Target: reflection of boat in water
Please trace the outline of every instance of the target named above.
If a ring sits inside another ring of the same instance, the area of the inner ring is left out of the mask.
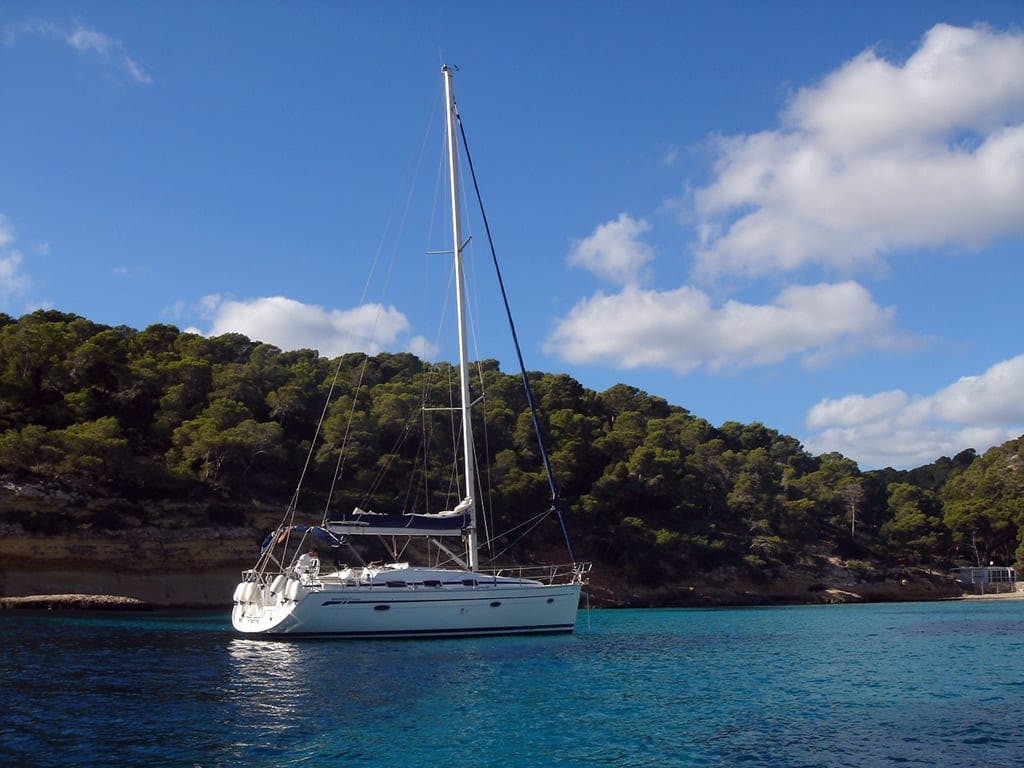
[[[303,647],[293,643],[267,642],[246,637],[233,637],[227,645],[227,660],[229,672],[230,705],[253,716],[266,731],[282,731],[302,713],[302,702],[295,694],[296,688],[311,684],[308,666],[308,654],[303,653]]]
[[[247,634],[280,635],[325,635],[349,637],[414,637],[573,632],[581,590],[590,564],[572,561],[565,565],[481,568],[479,560],[477,485],[471,413],[472,405],[466,338],[466,299],[458,189],[457,114],[452,88],[452,71],[444,66],[447,146],[459,353],[459,402],[463,489],[462,499],[449,510],[422,514],[380,514],[357,509],[350,515],[309,528],[284,525],[269,538],[255,567],[245,573],[234,591],[233,628]],[[319,552],[337,552],[350,538],[367,536],[424,540],[448,556],[450,562],[429,567],[400,561],[398,547],[390,549],[395,562],[328,568]],[[552,509],[561,519],[557,493],[543,448],[541,452],[552,493]],[[524,370],[523,380],[532,409],[532,399]],[[449,542],[460,538],[463,552]],[[311,543],[316,551],[304,552]]]
[[[268,682],[278,679],[290,685],[294,684],[296,674],[298,673],[303,659],[300,648],[290,643],[268,643],[245,637],[235,637],[228,643],[227,650],[233,671],[233,678],[245,684],[254,684],[260,681],[266,687]],[[276,697],[267,697],[271,700]]]

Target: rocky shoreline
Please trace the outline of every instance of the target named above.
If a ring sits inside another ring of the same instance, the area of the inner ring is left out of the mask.
[[[253,528],[140,527],[119,531],[83,530],[57,535],[31,534],[14,525],[0,525],[0,608],[21,609],[141,610],[160,608],[227,608],[242,571],[252,566],[261,532]],[[643,608],[826,604],[861,602],[898,602],[962,598],[961,586],[940,572],[917,568],[885,568],[860,561],[844,562],[823,552],[801,563],[758,574],[734,567],[680,576],[655,587],[618,580],[616,571],[596,565],[583,604],[603,608]]]
[[[720,573],[713,578],[694,584],[674,584],[651,588],[622,585],[618,589],[610,587],[600,575],[586,588],[583,605],[596,608],[663,608],[796,605],[944,600],[968,597],[958,585],[939,574],[920,572],[908,578],[858,582],[854,579],[834,579],[831,584],[820,581],[821,573],[794,575],[755,584]],[[229,609],[232,591],[240,573],[241,568],[190,574],[168,574],[100,570],[3,572],[4,596],[0,596],[0,610],[126,610],[189,609]]]
[[[16,597],[0,597],[0,610],[47,610],[120,611],[149,611],[175,609],[199,609],[226,608],[226,605],[160,605],[121,595],[75,594],[54,594],[50,595],[32,595]],[[990,594],[963,594],[941,598],[914,598],[913,601],[934,599],[975,601],[1024,600],[1024,591]],[[892,602],[892,600],[869,600],[860,595],[842,590],[827,590],[827,598],[819,602],[834,604],[853,602]],[[716,603],[720,607],[741,605],[735,602]],[[754,602],[747,605],[779,605],[773,602]],[[587,604],[587,607],[612,607]],[[691,605],[674,607],[696,607]]]
[[[51,595],[34,595],[0,598],[0,609],[37,610],[153,610],[160,607],[132,597],[113,595],[72,594],[55,594]]]
[[[734,568],[726,568],[706,574],[699,581],[648,588],[628,587],[616,590],[603,581],[602,574],[596,575],[588,590],[594,607],[635,607],[640,608],[802,605],[856,603],[906,602],[955,599],[965,596],[962,586],[940,573],[924,569],[900,569],[884,572],[858,573],[835,559],[822,561],[811,567],[791,567],[777,572],[766,578],[753,579]]]

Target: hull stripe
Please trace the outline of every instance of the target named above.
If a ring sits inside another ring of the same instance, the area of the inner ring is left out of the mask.
[[[566,625],[546,625],[451,629],[397,630],[392,631],[382,630],[323,632],[279,632],[271,631],[260,634],[266,637],[271,636],[276,638],[289,637],[299,638],[330,637],[340,638],[349,637],[375,637],[379,638],[392,637],[425,637],[429,636],[444,637],[499,634],[506,635],[514,634],[571,633],[574,629],[574,624]]]
[[[525,600],[537,600],[539,596],[535,595],[508,596],[498,595],[493,595],[466,597],[421,598],[399,599],[392,599],[393,595],[378,595],[373,599],[344,599],[340,598],[327,600],[320,604],[324,606],[341,605],[376,604],[411,604],[430,603],[447,604],[457,602],[489,601],[499,597],[502,601]],[[562,597],[572,593],[563,593],[551,595],[544,595],[544,599]],[[305,599],[311,599],[316,593],[313,593]],[[327,597],[327,592],[322,594]]]

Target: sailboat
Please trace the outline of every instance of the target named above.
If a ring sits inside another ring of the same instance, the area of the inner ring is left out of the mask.
[[[446,110],[445,135],[450,200],[459,359],[459,416],[461,423],[462,498],[447,511],[416,514],[387,514],[358,509],[340,519],[324,519],[319,526],[297,526],[284,523],[268,537],[254,568],[245,571],[233,594],[232,625],[240,633],[259,636],[322,636],[354,638],[429,637],[573,633],[583,584],[587,581],[591,564],[575,560],[566,534],[569,563],[538,566],[481,566],[478,518],[476,458],[471,417],[473,405],[467,349],[466,297],[459,192],[459,157],[456,127],[460,124],[454,97],[451,66],[442,66]],[[351,566],[320,557],[320,550],[333,551],[354,537],[384,537],[423,540],[450,556],[445,563],[421,566],[404,561],[362,563]],[[552,509],[561,517],[559,498],[542,443],[541,452],[552,493]],[[531,411],[534,404],[520,353],[522,378]]]

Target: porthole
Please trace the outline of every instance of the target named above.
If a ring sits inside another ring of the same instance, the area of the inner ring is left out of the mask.
[[[498,607],[502,604],[501,603],[500,601],[492,601],[490,604],[491,607]]]
[[[375,605],[373,610],[380,611],[387,611],[391,608],[390,607],[389,605]]]
[[[553,603],[554,602],[553,598],[548,597],[546,602],[549,604]]]

